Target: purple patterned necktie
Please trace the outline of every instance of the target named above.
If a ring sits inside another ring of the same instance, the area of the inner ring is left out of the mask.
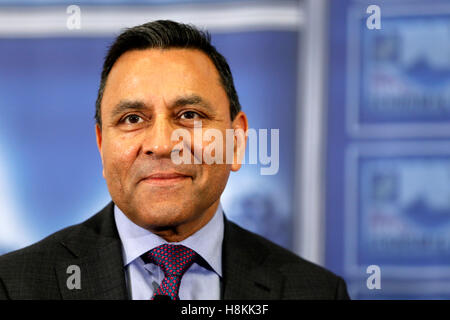
[[[165,295],[169,296],[174,300],[179,300],[178,293],[182,276],[193,263],[197,256],[196,252],[182,245],[176,245],[164,244],[153,249],[145,254],[144,261],[153,263],[159,266],[163,270],[165,277],[160,285],[153,295],[152,300],[157,295]]]

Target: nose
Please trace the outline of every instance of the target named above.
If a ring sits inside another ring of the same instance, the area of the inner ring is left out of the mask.
[[[172,150],[174,142],[171,141],[172,127],[169,121],[164,114],[156,115],[151,126],[147,130],[145,135],[145,139],[143,143],[143,151],[145,154],[154,156],[155,158],[159,158],[170,157]]]

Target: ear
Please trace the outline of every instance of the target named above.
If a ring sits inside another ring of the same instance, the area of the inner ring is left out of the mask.
[[[98,147],[100,153],[101,153],[102,139],[102,134],[101,129],[99,125],[100,124],[96,124],[95,126],[96,134],[97,147]]]
[[[231,166],[231,171],[237,171],[241,168],[242,162],[245,152],[247,141],[248,120],[246,115],[244,112],[240,111],[236,116],[232,123],[232,127],[234,131],[234,154],[233,163]]]
[[[97,124],[95,125],[96,135],[96,140],[98,149],[101,157],[103,169],[102,173],[103,175],[103,177],[105,177],[104,164],[103,160],[102,145],[102,132],[100,127],[99,124]]]

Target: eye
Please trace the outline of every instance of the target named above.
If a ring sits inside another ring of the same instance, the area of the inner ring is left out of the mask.
[[[124,123],[129,124],[137,124],[143,121],[143,119],[139,116],[135,114],[131,114],[127,116],[123,119],[123,121]]]
[[[202,117],[196,112],[192,111],[186,111],[181,114],[180,118],[184,120],[189,120],[198,118]]]

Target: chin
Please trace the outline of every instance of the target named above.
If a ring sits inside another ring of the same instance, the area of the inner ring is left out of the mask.
[[[175,227],[184,223],[190,220],[194,216],[194,212],[188,208],[181,206],[178,204],[158,203],[153,203],[147,210],[137,210],[137,215],[140,223],[138,224],[148,229],[155,229]]]

